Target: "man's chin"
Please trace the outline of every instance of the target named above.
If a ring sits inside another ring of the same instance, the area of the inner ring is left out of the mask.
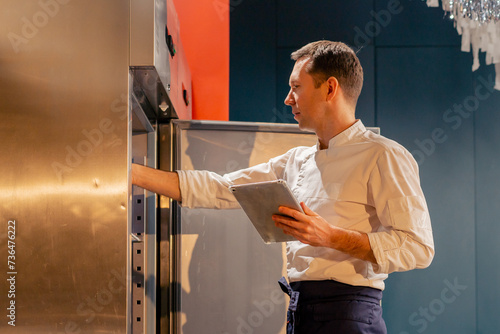
[[[306,122],[303,121],[305,120],[295,118],[296,122],[297,121],[299,129],[305,131],[311,131],[310,125],[309,127]]]
[[[295,114],[294,116],[294,120],[298,123],[299,129],[303,130],[304,124],[305,126],[303,119],[301,119],[300,114]]]

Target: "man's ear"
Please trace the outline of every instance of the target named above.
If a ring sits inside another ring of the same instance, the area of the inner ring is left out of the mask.
[[[327,98],[328,100],[332,99],[336,97],[339,91],[340,86],[338,80],[334,77],[332,76],[328,78],[326,82],[327,88]]]

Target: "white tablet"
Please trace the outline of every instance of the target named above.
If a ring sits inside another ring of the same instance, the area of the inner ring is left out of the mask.
[[[275,180],[271,181],[229,186],[229,188],[233,193],[242,208],[261,236],[265,243],[292,241],[297,239],[283,233],[282,229],[276,227],[272,217],[273,214],[279,214],[279,206],[286,206],[297,210],[303,212],[301,207],[284,180]]]

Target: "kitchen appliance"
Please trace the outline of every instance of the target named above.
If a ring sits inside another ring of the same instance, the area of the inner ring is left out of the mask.
[[[0,17],[0,75],[0,157],[0,227],[0,272],[4,283],[0,285],[1,333],[163,333],[284,333],[286,301],[276,282],[284,272],[284,244],[265,245],[241,210],[222,211],[180,208],[175,202],[131,185],[130,170],[131,161],[167,170],[184,169],[207,169],[222,173],[260,163],[297,145],[314,145],[315,137],[291,125],[227,122],[191,121],[191,79],[179,34],[179,24],[173,2],[164,0],[99,1],[39,0],[5,0]]]

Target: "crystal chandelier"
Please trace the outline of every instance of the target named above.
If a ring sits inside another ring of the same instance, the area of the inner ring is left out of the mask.
[[[443,8],[449,15],[450,19],[454,19],[459,16],[475,21],[481,24],[492,22],[498,22],[500,18],[500,0],[449,0],[447,1],[443,1]]]
[[[479,69],[479,51],[486,52],[486,65],[494,64],[496,72],[495,89],[500,90],[500,0],[444,0],[441,7],[454,22],[457,31],[462,37],[461,51],[470,52],[472,45],[473,60],[472,71]],[[439,0],[427,0],[428,7],[439,7]]]

